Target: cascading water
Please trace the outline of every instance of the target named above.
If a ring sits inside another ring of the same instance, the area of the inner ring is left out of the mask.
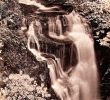
[[[74,66],[72,66],[66,71],[63,70],[63,66],[61,66],[61,59],[56,57],[54,59],[50,57],[44,57],[43,58],[42,53],[40,50],[40,46],[37,35],[36,35],[34,27],[36,22],[36,24],[38,29],[40,29],[40,31],[38,31],[38,34],[41,34],[41,26],[38,22],[34,21],[32,21],[27,32],[28,40],[28,49],[35,55],[37,60],[39,61],[43,60],[47,61],[48,69],[49,67],[50,72],[49,72],[51,80],[51,86],[55,92],[60,98],[62,100],[99,100],[98,93],[98,85],[97,68],[95,60],[95,57],[93,45],[93,41],[90,37],[90,35],[87,30],[84,24],[87,22],[83,22],[82,18],[77,14],[73,12],[68,15],[63,15],[64,19],[65,18],[67,26],[68,27],[65,33],[61,33],[64,32],[61,30],[63,30],[60,18],[58,17],[53,18],[53,17],[49,18],[48,22],[49,34],[48,32],[49,37],[59,40],[63,40],[67,38],[72,41],[75,45],[77,49],[78,61],[78,63]],[[37,50],[36,48],[31,46],[31,43],[33,43],[37,45]],[[49,55],[47,52],[46,55]]]

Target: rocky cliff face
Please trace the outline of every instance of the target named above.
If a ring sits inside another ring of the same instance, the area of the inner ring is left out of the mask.
[[[20,12],[20,7],[18,3],[14,1],[9,2],[8,0],[4,2],[2,1],[0,1],[0,16],[1,14],[0,25],[0,72],[1,70],[0,77],[0,88],[1,88],[5,88],[3,90],[1,89],[0,98],[2,100],[6,100],[15,99],[19,100],[20,99],[27,99],[34,100],[32,99],[42,100],[53,99],[58,100],[57,96],[55,94],[50,86],[51,82],[49,76],[49,70],[48,70],[46,62],[38,62],[32,54],[28,51],[27,46],[27,39],[23,32],[20,31],[21,23],[22,25],[22,20],[23,16],[21,10]],[[25,85],[23,86],[24,83],[27,84],[28,86]],[[30,88],[30,89],[27,88],[31,87]]]

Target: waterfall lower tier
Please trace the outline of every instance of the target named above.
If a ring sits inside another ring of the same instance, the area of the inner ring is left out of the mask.
[[[61,65],[64,71],[68,71],[68,70],[71,66],[75,66],[76,65],[78,61],[77,60],[77,55],[76,51],[77,53],[75,45],[71,42],[73,41],[64,41],[61,43],[62,42],[59,43],[58,41],[56,42],[51,39],[45,38],[47,37],[43,37],[39,40],[40,46],[40,51],[44,53],[46,53],[50,55],[56,56],[56,57],[61,59]]]

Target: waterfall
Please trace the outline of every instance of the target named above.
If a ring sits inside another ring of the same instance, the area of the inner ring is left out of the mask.
[[[35,32],[35,22],[38,27],[38,29],[40,29],[37,33],[38,34],[44,34],[41,32],[41,26],[39,23],[41,22],[38,22],[32,21],[27,32],[28,40],[28,41],[27,45],[30,52],[35,56],[38,61],[43,61],[44,59],[47,63],[51,80],[51,86],[55,92],[60,98],[62,100],[99,100],[98,93],[98,83],[97,66],[96,66],[94,50],[93,41],[90,37],[90,32],[89,34],[84,24],[87,22],[82,21],[82,19],[79,15],[74,12],[73,12],[68,15],[63,15],[67,22],[68,26],[67,30],[66,30],[65,34],[62,33],[63,28],[62,26],[60,17],[49,17],[48,22],[48,28],[49,32],[48,35],[52,38],[60,40],[64,40],[67,38],[73,42],[71,43],[74,43],[76,47],[78,55],[78,62],[75,66],[71,66],[71,67],[68,71],[68,73],[64,71],[62,66],[61,65],[61,59],[56,57],[54,58],[42,56],[42,52],[40,50],[40,45],[38,40],[39,40]],[[32,48],[31,44],[33,43],[37,45],[37,49],[33,46]],[[47,52],[46,55],[49,55]],[[74,60],[74,57],[73,59],[70,60]]]
[[[81,17],[77,14],[75,14],[70,16],[73,16],[73,24],[71,32],[68,33],[69,38],[75,43],[77,49],[78,55],[78,63],[75,67],[75,68],[71,74],[71,77],[70,77],[73,84],[76,82],[79,82],[75,84],[79,84],[79,90],[80,96],[79,100],[97,100],[98,98],[98,81],[97,68],[95,58],[93,43],[93,40],[89,37],[89,33],[88,32],[84,26],[84,24],[81,20]]]
[[[58,15],[57,17],[49,17],[48,21],[49,19],[48,23],[49,29],[49,33],[48,33],[51,38],[58,39],[64,39],[65,37],[62,33],[62,24],[60,19]]]
[[[56,23],[57,32],[58,36],[61,36],[62,34],[62,26],[61,21],[59,17],[60,16],[57,16]]]

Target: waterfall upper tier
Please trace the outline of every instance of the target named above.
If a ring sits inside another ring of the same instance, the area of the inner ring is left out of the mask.
[[[72,4],[68,3],[61,4],[57,4],[44,6],[38,3],[35,4],[34,2],[32,3],[23,2],[19,2],[22,12],[27,15],[28,14],[36,14],[41,15],[45,16],[43,15],[48,16],[52,16],[63,15],[68,14],[72,12],[74,8]],[[29,10],[26,10],[27,9]]]

